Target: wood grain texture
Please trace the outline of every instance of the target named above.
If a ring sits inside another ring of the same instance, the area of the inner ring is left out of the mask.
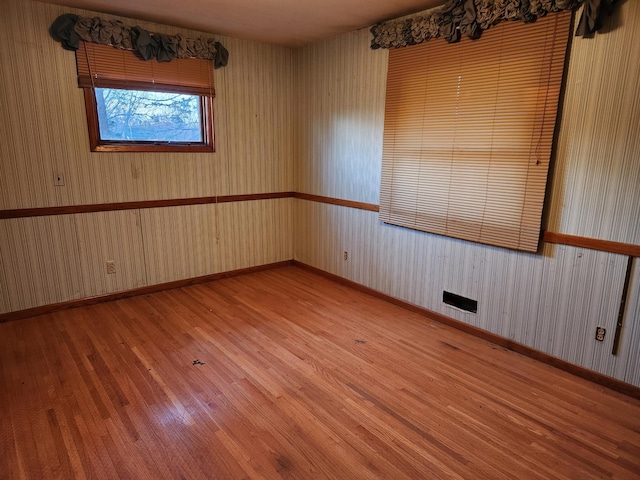
[[[560,244],[586,248],[620,254],[635,257],[640,257],[640,245],[636,245],[599,239],[546,231],[543,235],[543,241],[550,243]]]
[[[0,40],[14,47],[0,51],[0,223],[0,313],[5,313],[149,286],[155,278],[160,283],[221,272],[217,267],[226,263],[233,269],[292,259],[293,236],[290,198],[293,185],[292,53],[290,49],[219,37],[236,60],[216,72],[216,97],[214,101],[216,153],[90,153],[83,94],[77,86],[75,56],[49,37],[48,27],[59,14],[72,12],[91,18],[98,14],[33,1],[5,0],[0,18]],[[268,243],[252,236],[250,249],[236,251],[237,258],[221,261],[220,256],[228,252],[206,245],[209,233],[216,229],[222,244],[237,243],[237,231],[268,237]],[[233,221],[221,226],[213,208],[193,208],[218,202],[227,205],[229,201],[254,204],[236,208]],[[160,33],[197,37],[200,33],[136,20],[144,28]],[[105,260],[116,260],[117,274],[106,277]],[[175,246],[195,244],[199,249],[176,254]],[[148,215],[148,209],[175,209],[172,217],[163,211]],[[53,178],[59,175],[64,178],[64,186],[53,186]],[[166,237],[156,243],[150,234]],[[184,218],[191,218],[195,223],[185,225]],[[267,201],[269,207],[256,205]]]
[[[0,210],[177,199],[289,191],[293,190],[293,142],[291,49],[218,37],[236,59],[226,67],[216,71],[216,96],[214,104],[216,153],[90,153],[83,93],[78,87],[74,53],[64,50],[48,36],[48,27],[58,15],[69,12],[91,17],[99,14],[33,1],[5,0],[0,21],[0,39],[15,46],[0,53],[0,129],[4,133],[0,149]],[[136,20],[137,24],[151,31],[194,37],[204,35],[198,32]],[[53,186],[53,174],[63,174],[66,186]],[[118,18],[104,14],[99,15],[104,19]]]
[[[640,171],[640,89],[635,87],[640,74],[640,39],[636,33],[640,24],[640,2],[627,1],[620,5],[613,14],[607,25],[607,33],[591,39],[574,38],[568,68],[562,119],[559,127],[555,171],[551,185],[547,229],[566,234],[603,239],[636,245],[640,245]]]
[[[538,255],[527,255],[392,227],[380,223],[376,213],[306,201],[297,203],[295,252],[297,260],[501,336],[608,376],[640,387],[640,311],[637,300],[640,295],[640,269],[634,268],[618,358],[610,353],[624,277],[625,256],[574,246],[546,243]],[[624,1],[609,23],[608,32],[591,39],[573,39],[553,177],[550,183],[547,229],[556,233],[593,238],[635,246],[640,245],[640,191],[639,132],[640,98],[635,84],[640,66],[637,30],[640,26],[640,3]],[[379,203],[380,166],[387,52],[369,50],[370,34],[365,29],[298,49],[300,88],[298,106],[300,136],[297,192],[374,204]],[[443,289],[479,301],[478,315],[466,314],[441,305]],[[602,345],[594,340],[596,326],[604,326],[608,333]],[[342,135],[338,125],[353,125],[353,135]],[[349,251],[349,261],[343,261],[343,251]]]
[[[249,267],[293,259],[293,197],[275,199],[191,205],[146,209],[113,211],[0,220],[0,283],[3,293],[0,314],[24,310],[143,287]],[[116,274],[106,273],[106,261],[115,260]]]
[[[608,376],[602,375],[587,369],[541,352],[522,344],[497,335],[464,322],[459,321],[447,316],[390,296],[352,281],[294,260],[294,265],[301,268],[326,277],[334,281],[406,309],[462,331],[536,360],[542,362],[624,394],[640,400],[640,388]]]
[[[71,309],[142,295],[146,295],[167,290],[185,287],[189,286],[256,272],[293,265],[293,260],[245,268],[232,271],[228,271],[164,283],[147,286],[129,290],[106,294],[70,301],[46,305],[18,311],[0,314],[0,323],[9,322]]]
[[[0,445],[4,453],[0,479],[55,478],[225,478],[329,478],[374,479],[456,478],[511,479],[635,478],[640,474],[640,402],[621,395],[301,269],[285,268],[13,322],[0,325]]]
[[[393,297],[422,307],[576,365],[629,383],[636,378],[638,352],[636,318],[637,308],[627,308],[619,356],[611,355],[612,346],[628,256],[562,245],[545,244],[540,254],[515,253],[506,249],[490,248],[464,241],[453,242],[448,238],[380,224],[376,213],[315,202],[300,202],[296,206],[296,218],[300,229],[296,238],[296,260],[355,282]],[[473,314],[456,309],[443,303],[441,294],[445,290],[478,301],[478,312]],[[634,299],[640,292],[637,274],[630,284],[629,298]],[[594,340],[597,326],[603,326],[608,332],[603,343]],[[343,259],[343,251],[348,251],[348,260]]]
[[[294,194],[294,198],[310,201],[341,206],[363,210],[378,212],[379,210],[379,205],[372,204],[341,199],[296,192]]]
[[[379,205],[298,192],[276,192],[270,193],[239,195],[232,195],[217,197],[206,197],[148,201],[90,205],[75,205],[63,207],[50,207],[30,209],[0,210],[0,219],[22,218],[70,214],[103,212],[138,209],[161,208],[176,206],[183,206],[273,199],[284,198],[296,198],[304,200],[336,205],[370,211],[379,212]],[[640,246],[610,241],[546,231],[543,234],[543,242],[582,247],[607,252],[640,257]]]
[[[104,212],[126,210],[196,205],[273,199],[295,197],[294,192],[275,192],[271,193],[250,194],[242,195],[231,195],[216,197],[195,197],[161,200],[155,200],[131,202],[120,202],[103,204],[81,205],[72,205],[57,207],[50,207],[4,210],[0,210],[0,219],[23,218],[42,216]]]
[[[363,29],[303,47],[294,51],[296,94],[295,110],[296,148],[296,192],[373,204],[379,204],[385,97],[388,50],[374,50],[369,49],[370,37],[369,29]]]
[[[0,206],[0,266],[0,312],[4,313],[139,288],[157,277],[160,283],[220,272],[216,265],[230,264],[232,269],[292,259],[291,204],[286,202],[293,188],[292,51],[285,48],[217,37],[237,59],[215,73],[217,96],[214,101],[216,153],[90,153],[83,95],[77,85],[75,56],[50,38],[47,29],[59,14],[72,12],[91,18],[98,14],[32,1],[6,0],[0,18],[0,39],[14,47],[0,51]],[[207,214],[193,215],[195,205],[250,201],[255,205],[236,208],[237,217],[218,236],[224,243],[236,242],[236,232],[245,231],[267,236],[269,242],[254,241],[248,251],[238,250],[234,260],[220,262],[221,249],[202,247],[217,220],[213,208],[199,210]],[[173,228],[185,222],[162,223],[171,216],[160,213],[152,224],[146,209],[173,209],[197,222],[182,229]],[[198,32],[138,21],[139,26],[156,32],[198,37]],[[165,257],[149,257],[144,249],[154,240],[144,233],[160,234],[165,237],[157,251]],[[171,248],[194,241],[200,248],[180,255],[191,263],[181,264]],[[116,276],[105,275],[105,260],[116,260]],[[53,178],[59,175],[64,178],[64,186],[53,186]],[[255,204],[276,199],[267,207]],[[162,268],[147,263],[153,258]],[[246,224],[258,221],[259,229]],[[117,18],[100,13],[101,18]]]
[[[550,243],[573,246],[637,257],[640,257],[640,246],[618,242],[611,241],[565,234],[554,232],[545,231],[543,234],[543,241]],[[363,210],[377,212],[379,211],[379,205],[309,194],[297,192],[293,192],[292,196],[299,199],[316,202],[341,206]]]
[[[355,32],[293,51],[231,39],[221,39],[232,53],[232,62],[217,74],[216,154],[89,154],[82,96],[76,85],[73,55],[48,38],[47,30],[54,17],[73,10],[32,1],[5,0],[0,18],[0,41],[14,48],[0,49],[0,210],[14,210],[245,195],[292,191],[374,205],[378,203],[387,52],[370,50],[367,30]],[[593,341],[594,328],[604,322],[607,329],[619,300],[621,261],[618,255],[548,244],[540,256],[526,256],[381,226],[373,212],[284,198],[278,210],[255,201],[224,210],[221,247],[204,248],[203,259],[184,251],[165,261],[178,245],[204,245],[202,235],[213,232],[209,218],[183,234],[170,220],[181,216],[158,214],[146,225],[124,221],[132,211],[93,218],[79,223],[74,215],[0,221],[0,309],[9,312],[95,296],[101,288],[134,288],[145,243],[152,244],[160,264],[143,266],[144,273],[173,282],[199,270],[202,264],[238,269],[260,259],[278,261],[294,258],[435,311],[438,307],[442,288],[487,301],[488,310],[473,318],[451,310],[453,318],[640,387],[640,269],[634,268],[619,358],[611,358],[609,336],[601,346]],[[638,245],[640,229],[637,150],[639,99],[635,83],[638,67],[640,8],[637,2],[623,2],[608,34],[575,41],[568,80],[573,93],[566,95],[548,223],[557,232]],[[126,278],[109,287],[102,262],[90,257],[111,250],[131,262]],[[119,456],[128,452],[119,450],[103,464],[106,471],[121,473]],[[164,33],[195,33],[140,21],[140,26]],[[38,428],[59,424],[61,418],[53,411]],[[85,260],[78,259],[80,241],[97,241],[96,245],[82,250]],[[53,187],[53,174],[64,174],[66,187]],[[145,240],[114,244],[113,228],[124,238]],[[31,442],[35,456],[55,451]],[[142,231],[174,237],[160,240],[143,237]],[[185,217],[205,220],[188,207]],[[225,445],[232,449],[236,440],[224,438]],[[118,437],[104,439],[117,447]],[[341,260],[346,249],[352,262]],[[246,225],[257,218],[259,228]],[[181,257],[195,263],[181,265]]]

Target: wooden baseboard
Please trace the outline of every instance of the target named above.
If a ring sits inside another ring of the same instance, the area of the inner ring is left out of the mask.
[[[391,296],[358,283],[295,260],[279,262],[164,283],[113,293],[0,314],[0,323],[42,315],[73,308],[158,292],[241,275],[289,266],[296,266],[310,271],[357,290],[401,307],[495,344],[557,368],[636,399],[640,399],[640,388],[611,377],[595,372],[498,335],[408,302]]]
[[[557,368],[636,399],[640,399],[640,388],[616,379],[571,363],[493,333],[465,323],[444,315],[391,296],[358,283],[295,260],[294,265],[318,274],[342,284],[424,316],[438,322],[452,327],[513,351]]]
[[[115,300],[167,290],[184,287],[201,283],[252,273],[293,265],[293,260],[284,261],[240,269],[181,280],[142,287],[125,291],[117,292],[54,304],[47,305],[11,312],[0,314],[0,323],[27,318],[59,311],[74,308]]]

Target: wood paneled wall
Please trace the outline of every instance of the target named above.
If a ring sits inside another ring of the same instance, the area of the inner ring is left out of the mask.
[[[295,259],[391,295],[495,333],[562,359],[640,386],[640,276],[636,258],[619,355],[610,354],[627,263],[625,256],[560,245],[545,245],[541,254],[533,255],[480,245],[381,224],[375,213],[301,200],[296,205]],[[550,191],[547,223],[553,231],[636,244],[640,244],[640,94],[635,84],[640,76],[640,3],[623,2],[606,33],[591,39],[573,38],[554,177]],[[369,50],[370,32],[362,30],[308,46],[296,52],[298,135],[296,174],[299,192],[362,202],[378,203],[387,56],[386,50]],[[443,289],[478,300],[478,314],[465,313],[442,303]],[[608,329],[604,343],[594,341],[596,326]],[[348,261],[343,259],[343,251],[349,251]]]
[[[640,36],[636,34],[640,25],[640,2],[622,2],[608,26],[607,32],[592,39],[573,38],[560,128],[549,212],[548,230],[640,245],[640,125],[640,89],[637,82],[640,77]]]
[[[559,245],[546,245],[540,255],[513,252],[379,224],[377,213],[299,199],[287,198],[213,205],[201,205],[0,220],[0,313],[294,258],[298,260],[640,387],[640,269],[635,261],[619,356],[610,355],[626,260],[624,256]],[[291,191],[378,204],[387,58],[385,50],[371,51],[367,29],[294,50],[220,37],[231,54],[229,66],[216,71],[215,127],[217,152],[210,154],[90,153],[82,94],[75,84],[75,58],[48,37],[47,30],[52,20],[69,9],[31,1],[5,0],[0,25],[0,137],[0,209],[11,209]],[[640,244],[640,137],[640,95],[634,85],[640,76],[640,3],[623,2],[606,35],[573,41],[555,168],[548,203],[548,227],[556,232]],[[442,289],[479,300],[478,315],[464,313],[441,303]],[[136,21],[153,31],[194,35],[199,33]],[[605,343],[594,342],[595,326],[608,328]],[[117,274],[106,275],[105,261],[115,260]],[[53,187],[53,174],[63,174],[65,187]]]
[[[640,267],[636,258],[632,274],[631,287],[627,302],[626,324],[623,330],[622,341],[620,351],[626,353],[627,359],[626,364],[621,364],[616,376],[625,381],[636,386],[640,385],[640,297]]]
[[[296,189],[300,192],[378,204],[379,199],[387,62],[387,51],[371,51],[369,47],[370,35],[367,29],[346,34],[325,42],[318,42],[295,51],[296,107],[296,157]]]
[[[216,153],[91,153],[89,149],[83,94],[77,85],[74,53],[65,50],[48,36],[49,25],[62,12],[76,12],[85,16],[104,15],[45,4],[33,1],[6,0],[0,22],[0,39],[7,47],[0,50],[0,124],[3,140],[0,144],[0,209],[42,207],[272,192],[293,190],[292,80],[292,50],[126,19],[127,23],[141,25],[150,30],[194,37],[203,35],[220,39],[231,53],[228,66],[215,71],[216,97],[214,103]],[[53,173],[63,174],[65,187],[54,187]]]
[[[0,82],[0,209],[32,208],[293,191],[293,79],[292,50],[127,19],[127,24],[137,24],[156,32],[211,36],[222,41],[230,53],[229,66],[215,71],[216,97],[214,102],[216,153],[90,153],[82,91],[77,86],[74,52],[66,51],[48,36],[49,25],[60,14],[72,11],[84,16],[104,15],[30,1],[6,0],[0,20]],[[292,198],[213,205],[206,205],[0,220],[0,313],[7,312],[256,265],[292,259]],[[115,260],[116,275],[106,275],[106,260]],[[66,186],[54,187],[54,173],[63,175]]]

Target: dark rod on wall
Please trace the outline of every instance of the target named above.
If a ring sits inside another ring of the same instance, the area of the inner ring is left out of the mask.
[[[612,350],[612,355],[617,355],[620,341],[624,318],[627,301],[627,297],[629,288],[634,257],[630,256],[628,258],[624,284],[622,293],[620,306],[617,321]]]

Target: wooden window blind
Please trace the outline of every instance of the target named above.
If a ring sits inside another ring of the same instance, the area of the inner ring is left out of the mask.
[[[534,23],[504,22],[484,32],[480,40],[473,41],[466,38],[456,45],[434,40],[417,45],[390,50],[386,100],[380,208],[380,219],[387,223],[487,244],[528,251],[537,251],[540,233],[540,225],[571,20],[570,11],[545,16]]]
[[[154,59],[146,61],[139,58],[133,51],[120,49],[107,45],[88,42],[80,42],[80,46],[76,53],[79,86],[85,88],[120,88],[138,90],[149,90],[189,94],[214,97],[213,64],[211,60],[191,58],[175,59],[170,62],[159,62]]]

